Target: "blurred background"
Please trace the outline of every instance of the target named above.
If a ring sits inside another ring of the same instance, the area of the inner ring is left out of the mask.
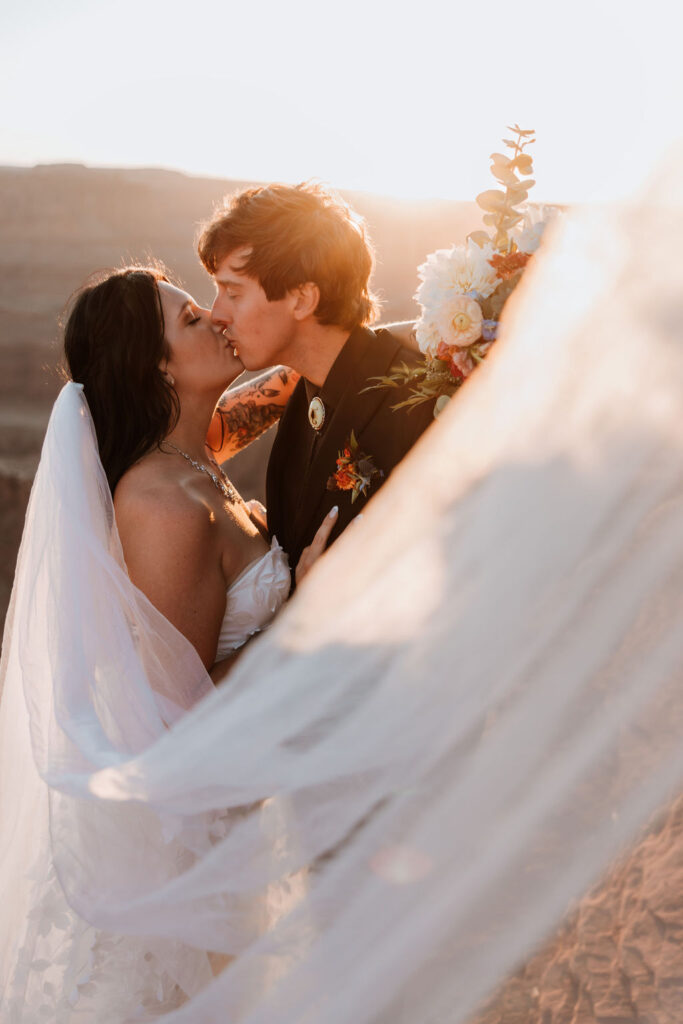
[[[49,412],[59,386],[59,317],[70,295],[92,271],[152,257],[161,258],[201,303],[211,303],[213,288],[194,255],[197,226],[228,191],[256,181],[317,179],[332,183],[366,217],[378,257],[374,286],[384,300],[382,320],[415,316],[416,267],[432,250],[461,240],[481,223],[474,196],[492,185],[487,161],[513,122],[536,130],[534,200],[566,203],[620,201],[638,187],[656,158],[681,132],[677,101],[683,84],[674,11],[661,0],[647,5],[579,0],[566,7],[530,0],[522,7],[497,0],[481,5],[431,0],[401,10],[384,0],[240,4],[227,0],[117,0],[24,1],[0,13],[0,620],[4,619],[28,494]],[[235,459],[229,470],[245,496],[261,496],[270,437]]]

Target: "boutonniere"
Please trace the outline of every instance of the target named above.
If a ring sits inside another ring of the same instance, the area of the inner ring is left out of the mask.
[[[327,490],[352,491],[351,502],[355,502],[359,495],[366,495],[375,477],[383,477],[384,473],[375,466],[372,457],[361,451],[353,430],[348,441],[338,455],[336,462],[337,469],[333,475],[328,478],[327,485]]]

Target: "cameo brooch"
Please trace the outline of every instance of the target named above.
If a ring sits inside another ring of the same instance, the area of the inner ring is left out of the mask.
[[[308,410],[308,418],[310,423],[314,430],[320,431],[325,421],[325,407],[323,401],[316,395],[310,402]]]

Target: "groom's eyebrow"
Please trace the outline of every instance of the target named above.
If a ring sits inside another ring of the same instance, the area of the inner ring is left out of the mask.
[[[224,285],[228,285],[234,288],[239,288],[243,286],[239,279],[228,274],[215,275],[215,281],[220,284]]]
[[[240,283],[240,278],[244,278],[244,268],[251,253],[251,248],[243,252],[240,250],[241,255],[239,256],[235,253],[228,257],[227,264],[227,272],[236,276],[229,280],[231,284],[236,285]]]

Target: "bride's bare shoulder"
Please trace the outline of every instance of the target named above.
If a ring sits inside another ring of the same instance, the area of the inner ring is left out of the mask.
[[[226,580],[222,565],[224,541],[209,501],[203,501],[182,467],[150,456],[134,466],[122,477],[114,492],[115,516],[124,559],[130,579],[152,603],[196,648],[208,669],[215,660],[218,633],[225,610]]]
[[[114,494],[114,507],[119,531],[126,533],[128,529],[145,532],[147,528],[164,532],[186,532],[189,528],[193,533],[205,527],[209,518],[205,504],[198,500],[192,489],[185,486],[184,477],[160,454],[146,457],[127,470],[118,482]]]
[[[156,505],[160,502],[164,504],[170,500],[174,502],[183,496],[178,475],[174,474],[164,458],[154,453],[143,458],[132,466],[122,475],[114,491],[114,504],[117,512],[122,511],[152,503]]]

